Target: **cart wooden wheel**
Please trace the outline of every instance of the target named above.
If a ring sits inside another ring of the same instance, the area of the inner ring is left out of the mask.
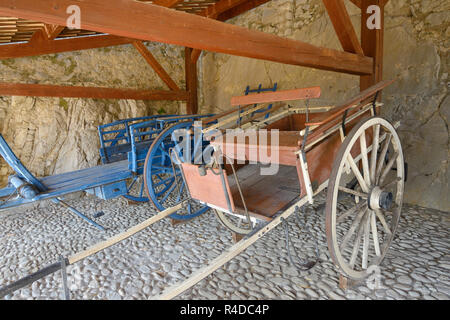
[[[246,235],[252,231],[252,227],[251,223],[248,223],[246,216],[236,215],[232,215],[228,213],[224,212],[220,210],[214,209],[214,213],[221,224],[226,228],[239,235]]]
[[[328,246],[332,259],[344,276],[354,280],[361,280],[370,275],[374,267],[381,263],[395,234],[400,217],[402,206],[405,176],[403,155],[400,140],[394,127],[387,121],[379,117],[373,117],[362,121],[355,126],[345,139],[335,159],[328,186],[326,213],[326,231]],[[356,177],[357,185],[350,186]]]
[[[146,158],[144,166],[144,175],[145,190],[148,197],[158,210],[162,211],[175,205],[182,200],[188,198],[186,187],[179,166],[173,163],[170,155],[171,151],[175,149],[175,143],[171,138],[173,131],[180,129],[186,129],[192,127],[192,121],[182,122],[166,127],[155,139],[149,149]],[[169,216],[173,219],[178,220],[187,220],[200,215],[208,210],[208,206],[189,200],[186,206]],[[183,159],[183,155],[179,154],[180,159]]]
[[[126,194],[122,196],[128,200],[138,203],[139,202],[148,202],[149,200],[147,196],[146,195],[144,188],[144,180],[142,175],[137,175],[130,178],[127,182],[127,194]]]

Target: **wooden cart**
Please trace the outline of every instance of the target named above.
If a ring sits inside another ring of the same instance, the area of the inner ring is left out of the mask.
[[[247,110],[248,118],[240,119],[236,125],[237,114],[225,114],[213,117],[219,122],[203,130],[204,135],[216,131],[211,143],[215,153],[212,161],[203,164],[181,163],[184,178],[192,198],[213,208],[219,221],[234,233],[243,236],[253,235],[264,225],[269,225],[280,217],[286,218],[305,203],[313,203],[315,194],[328,187],[326,209],[326,234],[331,257],[341,273],[347,278],[358,280],[366,278],[383,259],[394,236],[399,221],[402,204],[405,175],[403,155],[400,141],[394,125],[377,115],[382,104],[375,102],[379,92],[393,81],[384,81],[366,90],[338,107],[293,108],[280,105],[277,112],[272,111],[270,118],[257,122],[252,121],[252,109]],[[316,87],[232,98],[232,105],[240,105],[239,115],[244,105],[316,98],[320,97],[320,88]],[[276,174],[264,175],[260,173],[267,159],[279,167]],[[243,130],[223,130],[231,125]]]

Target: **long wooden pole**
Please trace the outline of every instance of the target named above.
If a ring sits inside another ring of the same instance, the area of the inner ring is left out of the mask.
[[[178,283],[166,289],[161,295],[149,299],[154,300],[167,300],[172,299],[202,280],[228,262],[262,237],[271,230],[281,223],[282,219],[286,219],[295,212],[296,208],[302,206],[308,202],[307,198],[303,196],[303,198],[259,230],[250,236],[248,236],[228,249],[219,256],[211,261],[209,265],[200,269],[195,272],[186,280],[180,283]],[[328,184],[328,180],[321,185],[320,185],[315,194],[317,194],[325,189]]]

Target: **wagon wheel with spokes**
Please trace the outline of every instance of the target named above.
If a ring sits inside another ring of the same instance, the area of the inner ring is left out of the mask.
[[[144,175],[145,191],[148,197],[157,209],[161,211],[172,206],[189,197],[181,171],[179,166],[172,162],[172,158],[171,154],[175,149],[175,143],[172,139],[172,134],[175,130],[191,128],[193,123],[190,121],[173,124],[165,128],[154,140],[148,151],[144,166]],[[192,200],[187,200],[186,206],[170,216],[174,220],[187,220],[198,216],[207,211],[210,207]],[[184,154],[179,154],[179,159],[184,159]]]
[[[373,117],[362,121],[353,128],[344,141],[334,162],[328,185],[326,212],[326,230],[328,246],[332,259],[344,276],[354,280],[360,280],[366,278],[372,271],[373,266],[378,266],[382,261],[394,237],[400,217],[402,207],[405,175],[403,154],[401,144],[395,128],[387,121],[379,117]],[[355,187],[349,188],[350,181],[358,181]],[[390,159],[385,161],[387,153]],[[347,197],[342,195],[352,195]]]
[[[148,202],[149,200],[146,193],[145,192],[145,188],[144,179],[142,175],[134,175],[133,177],[127,180],[127,194],[123,195],[123,197],[132,202],[139,203],[144,202]]]

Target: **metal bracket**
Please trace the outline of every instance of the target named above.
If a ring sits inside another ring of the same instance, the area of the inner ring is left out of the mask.
[[[345,123],[346,125],[346,120],[349,108],[348,110],[347,108],[344,112],[342,119],[341,126],[342,133],[345,138],[346,135],[346,128]]]
[[[371,115],[375,116],[377,115],[376,108],[376,104],[378,96],[380,91],[377,91],[374,98],[372,105],[372,112],[373,114]]]

